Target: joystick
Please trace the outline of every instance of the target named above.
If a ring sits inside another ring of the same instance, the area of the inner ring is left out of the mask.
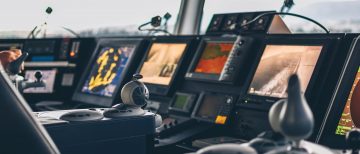
[[[348,146],[348,149],[349,147],[352,151],[351,154],[359,154],[360,146],[360,129],[354,128],[353,129],[348,132],[347,131],[346,138],[346,142]]]
[[[41,78],[43,77],[42,72],[38,71],[36,71],[34,77],[35,75],[36,81],[34,82],[41,82]]]
[[[145,111],[141,108],[146,105],[149,98],[149,92],[145,84],[139,81],[142,77],[142,75],[138,74],[134,74],[133,77],[132,81],[131,81],[124,85],[124,86],[121,91],[121,95],[122,103],[114,105],[113,107],[104,112],[104,116],[110,118],[115,118],[127,116],[134,116],[145,115]]]
[[[10,78],[15,85],[21,93],[26,89],[29,88],[41,87],[45,87],[46,86],[44,82],[41,80],[42,76],[42,73],[39,71],[38,70],[35,74],[36,81],[29,81],[25,79],[22,76],[18,75],[21,72],[22,66],[25,60],[28,56],[29,55],[27,52],[23,52],[21,56],[12,62],[7,66],[6,70],[9,75]]]

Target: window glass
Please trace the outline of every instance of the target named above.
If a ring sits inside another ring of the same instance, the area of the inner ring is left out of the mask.
[[[294,0],[295,4],[289,12],[298,14],[303,15],[316,20],[322,24],[332,32],[360,32],[360,16],[357,14],[360,14],[360,0]],[[204,8],[204,14],[201,28],[201,32],[205,32],[213,14],[220,13],[243,12],[261,11],[265,11],[274,10],[279,11],[283,4],[284,0],[213,0],[206,0]],[[306,20],[290,16],[285,16],[284,20],[292,32],[297,33],[323,32],[318,26]]]
[[[69,28],[82,36],[110,36],[147,34],[145,33],[139,33],[137,27],[145,22],[150,21],[151,17],[158,15],[162,16],[168,12],[172,15],[168,23],[170,32],[172,32],[180,6],[181,0],[0,0],[2,6],[0,10],[0,37],[5,38],[26,37],[33,28],[47,22],[47,35],[57,36],[72,35],[61,27]],[[54,10],[49,16],[45,12],[46,8],[50,6]]]

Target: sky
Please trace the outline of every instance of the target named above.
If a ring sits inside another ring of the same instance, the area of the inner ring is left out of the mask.
[[[152,17],[156,15],[164,15],[167,11],[173,15],[169,22],[169,26],[175,23],[181,0],[0,0],[1,7],[0,12],[0,31],[19,30],[31,30],[34,26],[39,25],[47,21],[48,24],[53,27],[64,26],[72,29],[76,31],[90,29],[94,29],[102,27],[119,27],[139,25],[147,21]],[[240,12],[252,11],[275,10],[279,10],[284,0],[206,0],[204,8],[204,14],[202,27],[206,28],[213,13]],[[328,1],[326,0],[294,0],[295,2],[294,11],[300,10],[312,4]],[[54,11],[50,16],[46,15],[45,10],[48,6],[52,7]],[[349,0],[334,0],[337,1],[351,1]]]

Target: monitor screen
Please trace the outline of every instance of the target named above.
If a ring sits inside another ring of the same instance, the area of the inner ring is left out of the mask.
[[[323,47],[322,46],[306,45],[266,45],[265,49],[263,53],[260,61],[252,80],[248,90],[248,94],[280,98],[284,98],[287,97],[287,91],[286,93],[289,77],[296,72],[299,76],[301,84],[301,90],[305,92],[310,80]]]
[[[360,66],[357,72],[357,73],[350,91],[346,100],[346,104],[344,109],[338,122],[338,123],[335,134],[340,135],[344,135],[353,128],[360,128],[360,86],[359,82],[360,78]]]
[[[226,102],[227,97],[219,97],[215,95],[205,95],[205,96],[202,101],[201,105],[200,105],[197,113],[196,116],[199,117],[207,119],[215,119],[218,114],[219,109],[223,103],[224,102]]]
[[[0,51],[8,50],[17,49],[21,49],[22,48],[22,44],[16,43],[1,43],[0,46]]]
[[[146,83],[161,85],[169,85],[179,63],[181,59],[187,45],[186,43],[153,43],[142,66],[140,70],[140,74],[143,75],[142,81]]]
[[[132,54],[136,47],[136,45],[132,44],[124,44],[119,46],[113,47],[115,46],[100,46],[98,49],[98,55],[95,60],[92,67],[90,72],[81,88],[81,92],[88,94],[101,96],[108,97],[113,97],[115,90],[119,83],[121,79],[121,75],[127,64],[129,58]]]
[[[44,81],[46,86],[44,87],[29,88],[24,90],[24,93],[53,93],[54,91],[54,87],[56,76],[56,70],[41,70],[42,76],[41,80],[43,80]],[[25,79],[27,79],[30,81],[36,81],[35,74],[35,73],[40,70],[26,70],[25,73]]]
[[[196,95],[195,94],[185,93],[177,92],[174,96],[172,100],[171,99],[170,108],[172,110],[174,110],[189,113],[194,103]]]
[[[194,72],[196,73],[215,74],[221,74],[221,73],[226,62],[228,58],[230,52],[233,46],[233,43],[223,43],[207,42],[202,52],[202,54],[196,65]]]

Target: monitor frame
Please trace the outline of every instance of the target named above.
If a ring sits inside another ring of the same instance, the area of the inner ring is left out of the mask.
[[[342,70],[341,75],[337,83],[335,91],[331,99],[331,101],[320,129],[319,133],[316,138],[316,142],[333,148],[346,148],[345,140],[345,136],[335,134],[338,124],[346,104],[348,98],[357,73],[360,66],[360,36],[359,36],[353,40],[350,51],[347,56],[347,58]]]
[[[156,37],[152,38],[145,52],[136,72],[140,73],[141,70],[151,49],[153,44],[156,43],[183,43],[187,44],[182,55],[179,60],[178,65],[168,85],[155,84],[151,83],[146,83],[145,81],[145,84],[149,90],[150,94],[150,98],[152,95],[163,96],[168,96],[172,91],[174,87],[175,81],[180,78],[178,74],[179,74],[180,70],[182,70],[184,66],[182,66],[185,62],[185,60],[190,53],[189,49],[191,49],[192,43],[195,39],[194,37]]]
[[[219,81],[220,75],[221,77],[221,72],[218,74],[214,74],[200,73],[193,71],[195,70],[207,44],[208,43],[230,43],[234,44],[236,40],[236,37],[204,37],[199,44],[195,54],[193,58],[192,59],[190,66],[187,71],[185,77],[188,80],[203,81],[219,83],[219,82],[223,83],[227,83],[229,82]],[[224,69],[225,65],[223,68]]]
[[[304,94],[308,100],[316,94],[311,94],[315,91],[316,82],[321,82],[317,80],[324,78],[326,74],[326,69],[324,70],[325,63],[332,49],[331,43],[338,40],[337,37],[316,35],[300,35],[296,36],[286,35],[272,35],[274,36],[267,35],[264,40],[261,47],[260,47],[250,71],[245,83],[242,93],[242,97],[238,100],[237,105],[240,106],[249,107],[253,108],[267,111],[277,101],[284,98],[273,97],[271,96],[262,96],[248,93],[250,86],[262,56],[264,52],[267,45],[287,45],[310,46],[322,46],[322,48],[309,82]]]
[[[192,110],[193,110],[196,103],[197,95],[195,93],[181,92],[176,92],[170,102],[169,107],[169,111],[178,113],[187,115],[191,114]],[[176,101],[176,97],[180,95],[185,96],[187,96],[187,104],[186,102],[185,106],[189,106],[189,108],[185,109],[179,109],[172,106],[174,105]]]
[[[212,120],[213,119],[208,119],[200,117],[197,115],[200,109],[200,108],[204,102],[203,102],[207,94],[208,95],[220,95],[224,96],[228,98],[231,97],[232,101],[232,104],[231,104],[234,108],[236,101],[237,97],[235,95],[231,94],[222,93],[206,91],[202,91],[199,96],[193,109],[191,116],[192,119],[194,119],[205,122],[209,122],[214,124],[216,123],[216,119]],[[227,116],[227,121],[231,120],[230,119],[231,113],[228,118]],[[228,122],[224,123],[226,124],[222,124],[222,125],[226,125]]]
[[[73,101],[81,102],[82,103],[94,105],[107,107],[111,107],[114,103],[116,101],[120,98],[120,94],[119,93],[121,89],[121,87],[124,83],[124,80],[129,76],[128,72],[131,68],[131,64],[134,60],[136,57],[138,51],[142,42],[143,42],[143,39],[138,38],[127,38],[129,39],[123,38],[104,38],[99,40],[96,47],[94,52],[91,57],[85,70],[86,70],[82,75],[77,86],[72,98]],[[81,91],[82,88],[84,83],[85,83],[93,65],[97,58],[98,57],[100,48],[107,45],[114,46],[124,45],[125,44],[131,44],[135,46],[134,50],[131,54],[125,67],[124,68],[123,72],[120,77],[120,80],[111,97],[95,95],[93,94],[88,94]]]

